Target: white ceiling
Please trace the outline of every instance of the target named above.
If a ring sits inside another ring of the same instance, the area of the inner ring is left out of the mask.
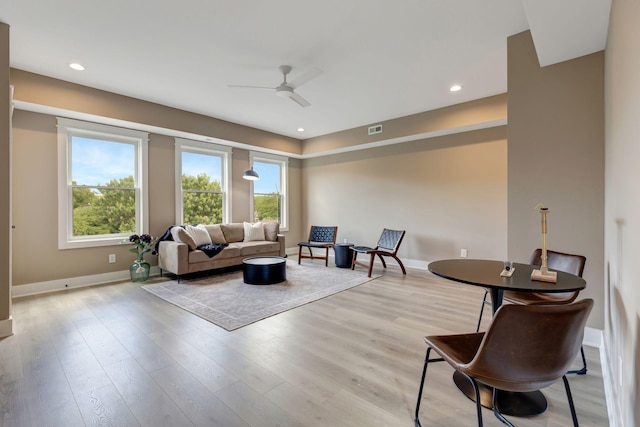
[[[248,0],[238,1],[206,0],[3,0],[0,19],[11,26],[11,67],[170,106],[301,139],[303,139],[507,92],[506,37],[531,28],[541,63],[547,65],[604,49],[611,0],[402,0],[378,2],[367,0]],[[291,80],[315,67],[324,72],[295,91],[313,105],[304,108],[269,91],[228,88],[229,83],[275,87],[282,81],[279,65],[292,65]],[[67,67],[72,62],[82,63],[87,69],[80,73]],[[452,93],[447,89],[454,83],[464,86],[461,92]]]

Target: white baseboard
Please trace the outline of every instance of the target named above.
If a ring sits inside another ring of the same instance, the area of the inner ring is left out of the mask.
[[[10,317],[7,319],[0,320],[0,338],[4,338],[13,335],[13,321],[12,316],[8,316]]]
[[[130,280],[130,275],[128,270],[86,276],[82,276],[55,280],[15,286],[12,287],[12,294],[13,298],[52,292],[68,289],[85,287],[104,284],[114,282]],[[158,266],[151,267],[150,275],[159,275],[160,271]]]

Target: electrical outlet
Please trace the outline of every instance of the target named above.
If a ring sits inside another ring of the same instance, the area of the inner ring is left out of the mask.
[[[460,255],[462,258],[466,258],[467,256],[467,249],[463,249],[465,248],[461,249],[460,254]]]
[[[109,263],[116,263],[116,254],[109,254],[109,259],[108,257]]]

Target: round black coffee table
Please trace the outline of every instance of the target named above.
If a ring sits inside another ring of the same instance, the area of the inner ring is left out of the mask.
[[[267,256],[263,257],[254,257],[243,260],[243,275],[244,283],[254,285],[269,285],[279,283],[286,280],[286,259],[281,257],[271,256]]]

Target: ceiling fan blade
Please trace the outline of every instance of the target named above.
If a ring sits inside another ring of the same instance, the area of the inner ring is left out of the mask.
[[[299,95],[294,92],[290,97],[290,99],[291,99],[298,104],[303,107],[306,107],[311,105],[308,101]]]
[[[233,85],[231,84],[227,86],[230,88],[238,88],[257,89],[262,89],[275,90],[275,88],[273,87],[252,86],[244,85]]]
[[[300,86],[318,76],[324,72],[319,69],[314,67],[308,71],[298,77],[288,84],[294,88],[296,88]]]

